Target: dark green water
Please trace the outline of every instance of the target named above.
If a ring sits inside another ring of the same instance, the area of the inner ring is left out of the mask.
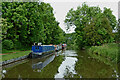
[[[76,63],[76,67],[77,75],[76,73],[75,77],[86,78],[116,78],[118,75],[117,66],[116,65],[110,66],[111,65],[107,65],[103,62],[98,61],[100,60],[95,59],[90,56],[84,51],[79,51],[78,54],[77,59],[78,57],[78,62]]]
[[[41,71],[44,67],[48,65],[50,62],[54,60],[55,56],[56,55],[52,55],[52,56],[46,58],[40,59],[27,59],[20,62],[18,63],[20,64],[14,64],[16,65],[12,64],[11,66],[5,66],[4,65],[3,70],[6,70],[6,74],[3,76],[6,78],[38,78],[45,77],[46,71],[44,72],[45,71]],[[49,67],[48,70],[49,72]]]
[[[79,51],[77,52],[73,50],[68,50],[61,52],[57,53],[55,53],[60,55],[61,56],[57,56],[53,55],[46,58],[38,59],[40,58],[34,59],[27,59],[10,65],[4,66],[3,67],[3,71],[4,73],[2,74],[3,78],[3,80],[6,78],[72,78],[70,77],[75,78],[114,78],[118,76],[119,69],[117,70],[116,71],[116,67],[112,67],[108,65],[104,64],[104,63],[92,58],[84,51]]]

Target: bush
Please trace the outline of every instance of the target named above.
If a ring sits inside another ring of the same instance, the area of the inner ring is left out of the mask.
[[[4,40],[2,43],[3,50],[4,49],[11,50],[12,49],[14,45],[12,40]]]
[[[23,51],[24,50],[30,50],[31,48],[31,46],[28,46],[27,43],[24,43],[24,44],[19,41],[15,41],[14,44],[14,49]]]
[[[23,47],[21,43],[22,42],[16,41],[14,43],[14,49],[20,50],[19,49],[23,48]]]

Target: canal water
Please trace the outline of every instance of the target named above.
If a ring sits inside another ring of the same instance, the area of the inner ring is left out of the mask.
[[[77,74],[73,76],[76,78],[118,78],[118,77],[119,74],[118,73],[118,68],[116,64],[112,65],[113,66],[107,65],[103,62],[102,62],[97,59],[95,59],[88,55],[89,54],[85,51],[79,51],[77,52],[78,56],[77,55],[78,62],[76,62],[76,68],[75,66]]]
[[[63,51],[64,59],[64,60],[58,69],[58,73],[56,74],[54,78],[65,78],[63,77],[70,75],[68,74],[72,74],[72,77],[75,73],[76,74],[75,68],[75,64],[77,60],[76,56],[77,56],[76,52],[72,50],[68,50],[64,52]]]
[[[27,59],[11,64],[4,66],[3,67],[2,75],[3,79],[2,80],[6,79],[7,78],[16,78],[20,79],[25,78],[112,78],[119,77],[118,70],[115,69],[117,68],[104,64],[106,63],[101,62],[98,60],[92,58],[84,51],[66,50],[65,51],[61,51],[54,54],[50,56],[43,58],[31,59]],[[57,57],[62,56],[62,63],[59,63],[59,58]],[[57,58],[58,60],[54,60]]]

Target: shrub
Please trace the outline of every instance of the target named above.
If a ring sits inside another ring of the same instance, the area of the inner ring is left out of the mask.
[[[12,49],[14,45],[12,40],[4,40],[2,43],[3,50],[4,49],[11,50]]]
[[[14,49],[18,49],[18,50],[22,48],[23,48],[21,43],[19,41],[15,41],[14,44]]]
[[[26,45],[24,42],[24,44],[19,41],[15,41],[14,44],[14,49],[23,51],[24,50],[30,50],[31,48],[31,46],[28,46],[26,42]]]

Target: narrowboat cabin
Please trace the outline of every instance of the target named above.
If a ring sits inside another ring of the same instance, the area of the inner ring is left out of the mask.
[[[29,55],[30,58],[36,57],[37,56],[46,55],[51,53],[55,51],[55,49],[54,45],[41,45],[41,43],[38,43],[38,45],[34,44],[33,46],[32,44],[32,51]]]
[[[38,44],[38,46],[34,45],[32,47],[32,52],[35,54],[40,54],[41,56],[41,53],[52,51],[56,50],[55,49],[55,47],[51,45],[43,45],[39,46]]]
[[[32,50],[28,57],[28,58],[32,58],[39,57],[50,54],[55,52],[59,52],[57,51],[62,50],[63,46],[61,44],[57,45],[40,45],[43,43],[37,43],[39,44],[35,43],[34,44],[33,46],[32,44]]]

